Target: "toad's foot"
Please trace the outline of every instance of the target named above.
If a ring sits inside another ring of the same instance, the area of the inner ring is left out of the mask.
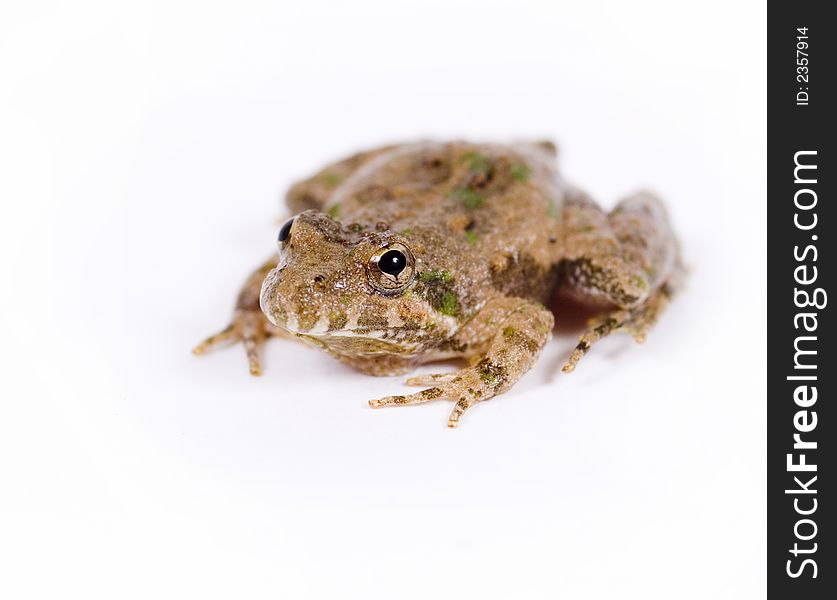
[[[655,323],[669,302],[673,292],[668,285],[664,285],[647,299],[647,301],[633,309],[623,310],[617,310],[606,315],[602,318],[587,332],[582,335],[566,364],[562,367],[562,371],[566,373],[572,372],[580,360],[590,349],[594,343],[615,332],[626,332],[633,336],[637,343],[644,343],[647,333]]]
[[[481,348],[481,352],[469,356],[472,366],[453,373],[417,376],[406,380],[409,385],[432,386],[420,392],[402,396],[392,396],[370,401],[370,406],[376,408],[384,406],[416,404],[440,398],[456,402],[448,420],[448,427],[456,427],[463,413],[475,404],[489,399],[509,389],[530,369],[550,335],[554,321],[552,314],[541,305],[520,298],[497,298],[488,303],[458,334],[457,341],[472,348]]]
[[[252,375],[261,375],[261,367],[258,355],[258,350],[266,338],[275,333],[261,312],[239,309],[235,312],[232,322],[223,330],[207,338],[193,349],[193,354],[200,355],[220,346],[233,344],[239,341],[243,344],[249,364],[249,370]]]
[[[462,414],[477,402],[489,399],[498,393],[497,389],[502,380],[495,371],[498,367],[483,359],[478,365],[452,373],[437,375],[429,375],[411,378],[406,381],[410,385],[434,385],[436,386],[408,395],[390,396],[368,402],[371,408],[417,404],[439,399],[453,400],[455,404],[448,420],[448,427],[456,427]]]
[[[241,289],[238,296],[232,321],[226,328],[216,334],[209,337],[192,349],[193,353],[199,355],[219,346],[242,342],[248,359],[250,374],[255,375],[261,375],[261,367],[258,355],[258,351],[265,339],[272,336],[281,335],[284,331],[270,323],[260,309],[260,292],[262,283],[267,273],[273,269],[278,259],[274,256],[264,263],[250,275]]]

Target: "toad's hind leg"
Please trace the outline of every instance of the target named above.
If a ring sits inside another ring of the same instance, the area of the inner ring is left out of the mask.
[[[678,245],[663,207],[656,197],[647,193],[640,193],[623,200],[607,215],[592,201],[582,197],[571,200],[565,209],[566,245],[563,286],[576,298],[608,302],[617,307],[602,317],[583,335],[563,369],[570,373],[595,342],[614,332],[621,331],[629,333],[639,342],[644,341],[647,332],[655,323],[680,285],[684,274]]]
[[[643,342],[648,331],[655,323],[667,305],[673,293],[673,289],[666,284],[652,294],[647,301],[632,309],[614,311],[597,320],[590,330],[583,334],[562,370],[566,372],[572,372],[580,360],[589,350],[593,344],[611,333],[621,331],[631,334],[638,343]]]

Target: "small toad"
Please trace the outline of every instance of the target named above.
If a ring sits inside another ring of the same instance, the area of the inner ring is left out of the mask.
[[[677,289],[683,273],[677,241],[660,200],[646,192],[626,197],[611,212],[604,212],[588,195],[565,182],[556,169],[556,147],[548,142],[507,145],[426,142],[381,147],[332,164],[288,190],[287,203],[294,215],[278,232],[278,251],[249,277],[239,294],[231,324],[193,349],[197,355],[225,342],[242,342],[254,376],[261,372],[257,349],[270,336],[283,335],[297,338],[370,375],[402,374],[425,362],[457,358],[467,361],[467,367],[453,373],[412,377],[406,383],[427,388],[416,393],[369,400],[370,407],[410,405],[443,398],[454,403],[447,425],[455,428],[466,410],[509,389],[532,367],[552,333],[556,315],[545,307],[559,290],[583,302],[607,307],[581,338],[562,370],[569,373],[596,341],[616,331],[626,332],[641,342]]]

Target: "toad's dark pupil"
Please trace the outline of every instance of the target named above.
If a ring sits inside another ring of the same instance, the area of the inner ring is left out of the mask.
[[[406,258],[404,254],[397,250],[389,250],[382,255],[379,260],[378,265],[381,271],[390,275],[396,276],[403,271],[406,265]]]
[[[278,237],[278,242],[285,242],[289,239],[290,235],[291,228],[293,224],[294,219],[290,219],[282,226],[279,232]]]

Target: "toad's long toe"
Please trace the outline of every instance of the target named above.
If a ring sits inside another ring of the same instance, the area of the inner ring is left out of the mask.
[[[412,386],[436,386],[452,382],[457,376],[457,372],[451,373],[431,374],[415,376],[407,379],[405,384]]]
[[[369,406],[373,408],[378,408],[386,406],[399,406],[424,403],[442,397],[444,394],[442,388],[434,387],[415,393],[408,395],[403,395],[389,396],[382,398],[368,401]]]
[[[230,324],[224,329],[219,332],[208,337],[192,349],[192,352],[196,355],[202,355],[221,345],[234,343],[238,339],[234,324]]]

